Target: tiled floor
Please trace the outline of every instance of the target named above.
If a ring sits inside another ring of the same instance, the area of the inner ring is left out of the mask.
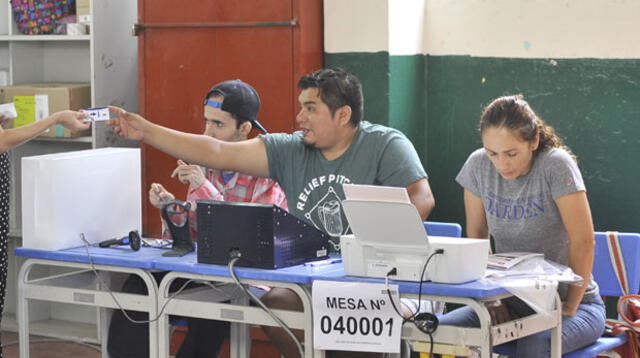
[[[71,342],[50,342],[36,343],[37,340],[48,340],[48,338],[36,336],[31,336],[30,351],[30,358],[99,358],[101,355],[98,347],[96,349]],[[9,345],[3,348],[4,358],[18,358],[19,354],[18,337],[16,333],[2,331],[0,334],[0,341],[3,346]],[[15,345],[10,343],[16,342]]]

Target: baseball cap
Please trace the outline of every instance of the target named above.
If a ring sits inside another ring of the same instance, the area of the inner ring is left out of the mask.
[[[252,123],[253,127],[267,134],[267,130],[258,122],[257,117],[260,107],[260,99],[255,89],[248,84],[238,79],[221,82],[215,85],[208,93],[203,105],[209,105],[227,112],[237,117],[248,120]],[[224,97],[221,105],[217,105],[217,102],[209,101],[209,98],[217,93]]]

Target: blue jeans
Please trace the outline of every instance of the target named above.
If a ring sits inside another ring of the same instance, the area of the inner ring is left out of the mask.
[[[603,334],[606,315],[604,303],[599,295],[590,295],[582,300],[576,314],[572,317],[562,316],[562,353],[568,353],[592,344]],[[517,346],[515,358],[537,358],[550,357],[550,329],[533,335],[522,338],[516,341]],[[470,307],[462,307],[444,315],[439,320],[440,324],[447,325],[470,327],[480,327],[479,318]]]

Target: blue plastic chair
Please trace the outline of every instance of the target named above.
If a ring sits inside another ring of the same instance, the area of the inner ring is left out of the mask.
[[[593,272],[594,279],[598,283],[601,296],[621,296],[624,294],[618,282],[615,272],[611,263],[607,241],[606,233],[602,232],[595,232],[595,246]],[[633,293],[638,292],[640,287],[640,234],[634,233],[618,233],[622,253],[625,263],[628,279],[629,290]],[[575,351],[564,354],[562,358],[592,358],[602,353],[620,346],[626,343],[627,337],[625,334],[613,337],[601,337],[591,345]],[[516,351],[516,346],[514,342],[510,342],[505,344],[494,347],[494,352],[503,355],[510,356],[514,356]]]
[[[460,225],[456,223],[436,222],[432,222],[428,221],[423,223],[426,231],[428,235],[437,236],[457,237],[461,237],[462,229]]]

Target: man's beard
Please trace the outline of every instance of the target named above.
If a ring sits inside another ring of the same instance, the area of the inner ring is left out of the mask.
[[[311,149],[318,149],[315,143],[309,143],[303,139],[303,144],[304,144],[306,148]]]

